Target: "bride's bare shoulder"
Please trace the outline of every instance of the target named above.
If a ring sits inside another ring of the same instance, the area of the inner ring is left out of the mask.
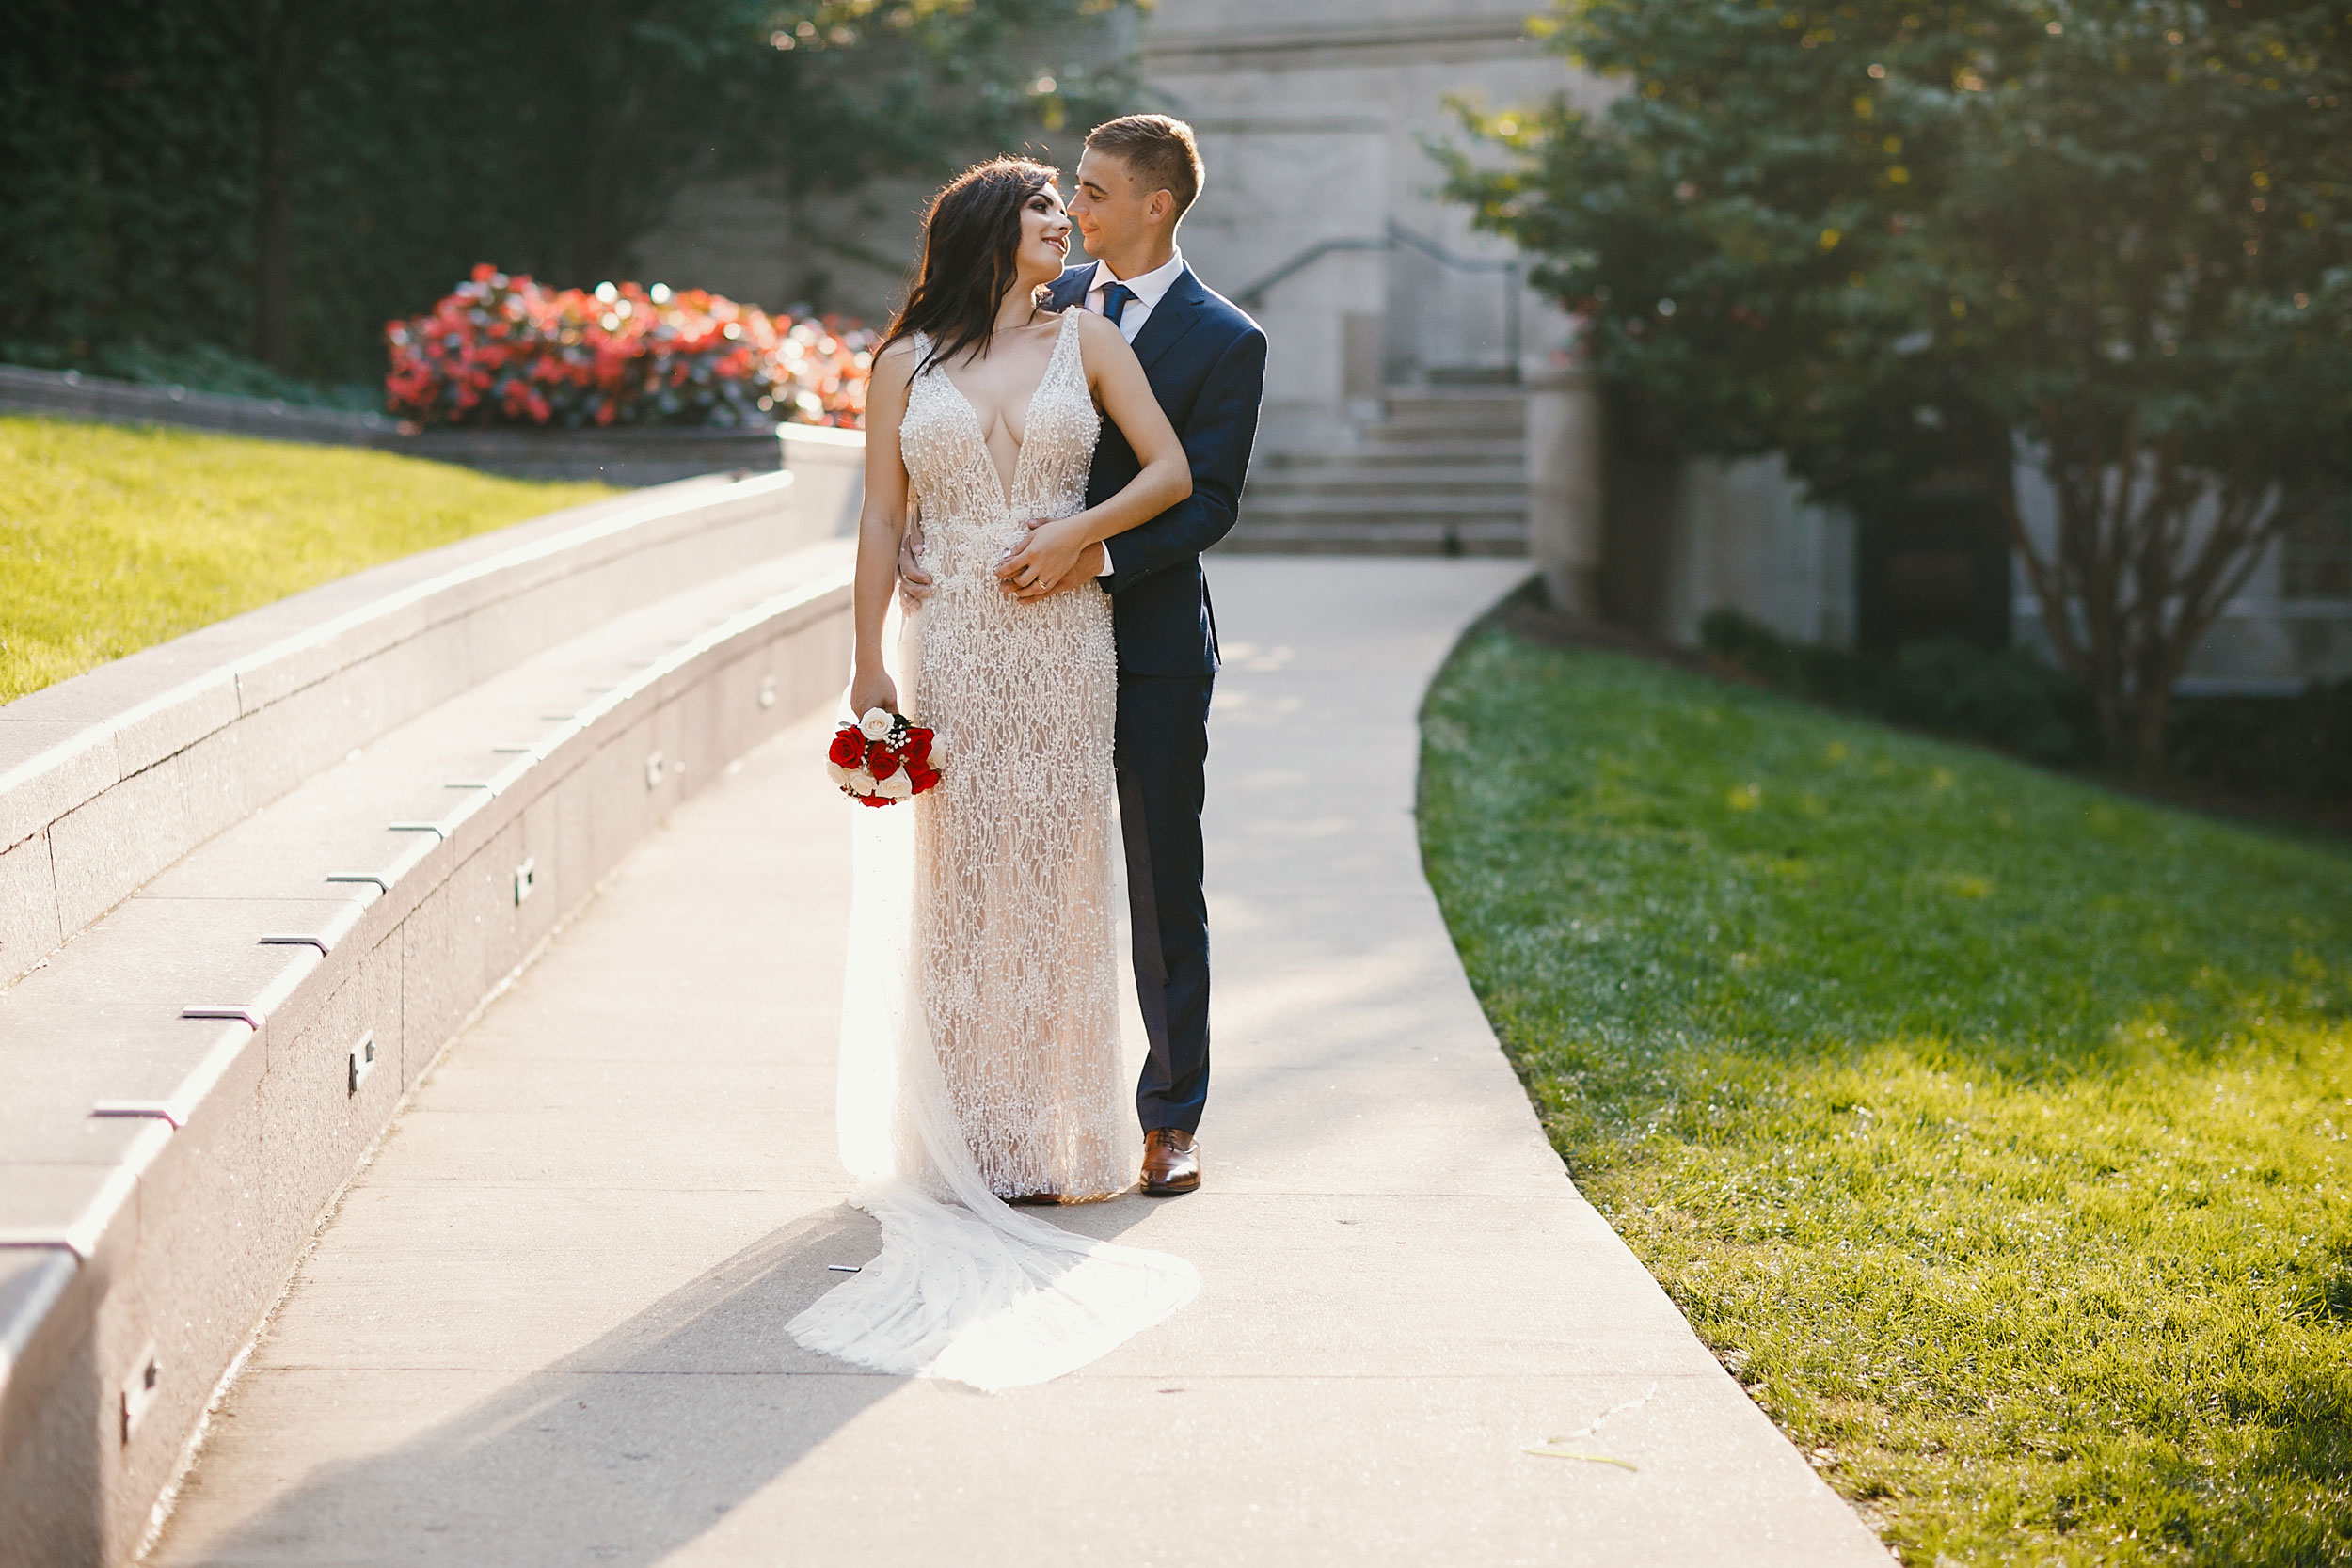
[[[879,352],[873,362],[871,375],[876,382],[886,388],[902,388],[911,380],[923,350],[912,335],[895,340]]]

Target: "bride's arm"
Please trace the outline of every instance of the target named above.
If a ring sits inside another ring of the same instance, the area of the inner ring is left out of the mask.
[[[1093,508],[1034,527],[1024,547],[1000,565],[997,575],[1027,598],[1048,591],[1071,578],[1096,545],[1154,518],[1192,494],[1192,476],[1181,441],[1151,388],[1139,360],[1116,325],[1089,312],[1079,319],[1080,348],[1090,388],[1097,401],[1128,441],[1142,465],[1141,471],[1120,490]]]
[[[864,497],[860,515],[853,592],[854,650],[850,699],[853,715],[877,707],[897,710],[897,694],[882,656],[882,631],[898,574],[898,558],[908,510],[909,483],[898,438],[917,347],[903,339],[883,352],[873,367],[866,405]]]

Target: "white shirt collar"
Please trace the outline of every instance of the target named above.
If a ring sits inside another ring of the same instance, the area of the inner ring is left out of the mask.
[[[1176,249],[1168,262],[1150,272],[1130,279],[1116,279],[1104,261],[1096,260],[1087,292],[1090,294],[1102,292],[1113,281],[1122,281],[1135,294],[1138,302],[1148,308],[1155,307],[1181,276],[1185,264],[1181,249]]]

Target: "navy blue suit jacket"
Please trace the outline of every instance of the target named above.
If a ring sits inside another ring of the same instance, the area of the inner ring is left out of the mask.
[[[1209,289],[1186,267],[1152,310],[1133,344],[1159,404],[1171,420],[1190,463],[1193,489],[1188,499],[1107,543],[1115,571],[1102,581],[1112,596],[1120,676],[1202,676],[1218,668],[1215,626],[1200,557],[1232,529],[1255,437],[1267,345],[1264,334],[1246,313]],[[1086,499],[1090,507],[1115,494],[1136,477],[1142,467],[1124,436],[1106,420],[1093,459]],[[1050,289],[1049,303],[1057,309],[1081,305],[1093,262],[1069,268]]]

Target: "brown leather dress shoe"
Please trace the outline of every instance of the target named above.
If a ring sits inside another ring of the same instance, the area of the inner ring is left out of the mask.
[[[1011,1206],[1057,1206],[1064,1202],[1060,1195],[1052,1193],[1034,1193],[1005,1197],[1003,1201]]]
[[[1197,1191],[1201,1180],[1201,1166],[1197,1141],[1193,1135],[1177,1129],[1148,1129],[1140,1185],[1145,1196],[1176,1196]]]

